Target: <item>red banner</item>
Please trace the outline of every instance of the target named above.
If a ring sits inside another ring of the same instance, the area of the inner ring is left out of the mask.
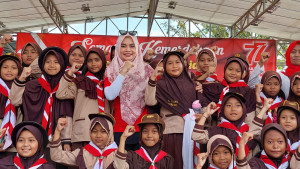
[[[200,47],[199,50],[206,47],[217,46],[218,50],[216,54],[218,61],[217,72],[219,78],[223,77],[224,65],[228,57],[233,56],[247,56],[251,71],[256,65],[262,52],[270,52],[270,58],[265,65],[265,70],[276,70],[276,40],[246,39],[211,38],[192,38],[170,37],[138,37],[141,49],[144,55],[148,49],[153,49],[157,55],[156,57],[160,57],[168,51],[180,49],[187,51],[189,51],[192,46],[196,46]],[[39,44],[42,49],[51,46],[57,46],[63,48],[67,52],[72,45],[76,44],[80,44],[84,46],[88,49],[92,47],[97,47],[106,50],[110,50],[111,46],[116,44],[118,36],[89,35],[67,34],[46,34],[24,33],[18,33],[17,40],[17,50],[19,54],[22,48],[27,42],[32,42]],[[191,56],[189,63],[189,69],[193,72],[196,68],[195,60],[196,56]]]

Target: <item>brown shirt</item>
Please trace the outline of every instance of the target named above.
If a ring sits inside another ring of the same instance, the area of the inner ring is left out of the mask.
[[[66,99],[74,99],[75,106],[74,109],[73,119],[70,123],[72,127],[72,131],[71,142],[75,142],[90,141],[90,135],[88,131],[90,130],[90,120],[88,117],[89,114],[94,114],[99,112],[98,103],[97,99],[91,99],[85,96],[85,91],[81,89],[78,89],[77,87],[65,73],[59,82],[60,84],[56,93],[56,97],[63,100]],[[106,105],[105,110],[106,113],[109,113],[109,109],[108,104],[104,104]]]
[[[248,161],[246,159],[240,160],[237,159],[236,161],[237,163],[237,169],[268,169],[264,164],[264,162],[258,158],[254,157]],[[289,161],[289,168],[287,169],[299,169],[300,167],[300,152],[297,150]]]
[[[150,168],[151,164],[145,160],[139,155],[135,152],[134,151],[130,151],[124,154],[118,151],[117,152],[113,164],[115,168],[120,169],[146,169]],[[161,169],[173,169],[174,162],[174,158],[168,154],[161,159],[161,160],[156,163],[155,164],[156,168]]]
[[[88,152],[87,150],[83,149],[84,150],[80,149],[79,148],[71,152],[62,150],[61,141],[59,140],[56,141],[48,143],[50,144],[50,151],[51,159],[56,162],[59,163],[66,164],[64,165],[76,166],[78,165],[78,161],[77,160],[79,155],[81,154],[83,157],[86,169],[94,169],[95,164],[99,161],[100,157],[97,157]],[[112,159],[113,159],[116,153],[116,152],[117,151],[113,152],[106,157],[104,157],[103,162],[104,164],[103,169],[114,169],[112,163],[107,165],[106,167],[105,160],[109,158]]]
[[[17,167],[15,166],[13,161],[14,157],[15,156],[10,156],[0,159],[0,169],[17,169]],[[40,169],[55,169],[55,167],[54,167],[50,164],[46,163],[37,168]]]

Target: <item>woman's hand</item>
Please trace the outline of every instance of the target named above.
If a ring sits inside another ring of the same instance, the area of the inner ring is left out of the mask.
[[[124,77],[126,75],[129,70],[133,67],[134,67],[134,63],[130,61],[125,61],[121,71],[120,70],[120,75],[121,73]]]

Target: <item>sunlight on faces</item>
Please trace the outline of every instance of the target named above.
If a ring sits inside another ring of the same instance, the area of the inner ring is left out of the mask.
[[[281,85],[280,87],[280,84],[279,79],[277,77],[273,77],[268,80],[267,81],[264,85],[263,88],[264,88],[264,92],[268,95],[274,97],[275,95],[276,97],[278,93],[279,93]]]
[[[25,49],[21,57],[22,59],[22,63],[23,61],[26,65],[30,65],[37,57],[38,59],[38,54],[36,50],[30,45],[28,45]]]
[[[217,167],[221,169],[227,169],[229,166],[232,160],[232,155],[230,149],[228,147],[220,145],[220,146],[217,147],[214,151],[212,155],[213,164]]]
[[[137,53],[136,52],[136,47],[133,40],[130,36],[126,36],[123,40],[121,44],[120,51],[120,57],[122,60],[123,61],[133,61],[135,58]]]
[[[157,144],[160,138],[159,134],[159,130],[156,125],[152,124],[145,124],[143,127],[141,135],[142,142],[148,147],[152,147],[156,144]]]
[[[84,59],[85,59],[82,52],[79,48],[77,48],[73,50],[69,57],[69,62],[72,67],[73,63],[82,64],[84,63]]]
[[[292,89],[291,89],[294,94],[299,97],[300,95],[300,79],[298,78],[297,77],[292,86]]]
[[[296,44],[292,50],[290,54],[291,65],[292,64],[296,66],[300,65],[300,44]]]
[[[17,77],[18,73],[18,67],[15,61],[11,60],[8,60],[4,61],[1,67],[1,71],[0,69],[1,74],[1,78],[8,81],[14,80]]]
[[[97,122],[91,131],[90,136],[91,140],[98,148],[102,150],[103,149],[104,149],[108,141],[109,136],[108,135],[107,131],[98,123]]]
[[[27,130],[23,130],[20,135],[18,139],[17,138],[16,148],[17,152],[20,156],[28,158],[29,157],[31,157],[37,152],[38,148],[38,142],[34,135],[29,131]]]
[[[292,131],[296,129],[297,127],[297,119],[296,115],[294,111],[290,109],[283,109],[281,113],[279,118],[279,122],[282,127],[287,131]]]
[[[226,118],[230,121],[235,121],[239,120],[242,116],[243,114],[243,110],[242,105],[239,100],[234,97],[230,97],[225,104],[224,110],[224,114]]]
[[[285,153],[286,149],[286,142],[283,134],[277,130],[271,129],[267,131],[267,132],[264,136],[264,149],[266,153],[267,154],[272,157],[275,158],[280,158]]]
[[[177,77],[180,76],[183,70],[183,65],[179,57],[180,56],[174,55],[170,55],[167,60],[166,63],[166,71],[169,75],[173,77]]]
[[[202,55],[200,56],[198,64],[201,71],[205,73],[206,72],[210,69],[208,68],[214,66],[213,63],[214,65],[214,61],[211,56],[206,53],[202,53],[204,54],[200,54]]]
[[[240,80],[242,76],[241,67],[239,63],[234,61],[230,63],[229,63],[225,71],[224,76],[227,82],[230,83],[234,83]]]
[[[53,53],[49,53],[46,57],[44,65],[44,70],[47,74],[52,76],[57,75],[60,71],[61,67],[57,58]]]
[[[90,53],[89,53],[87,60],[87,66],[89,71],[93,73],[98,73],[101,69],[103,65],[102,61],[100,57],[97,53],[92,52]]]

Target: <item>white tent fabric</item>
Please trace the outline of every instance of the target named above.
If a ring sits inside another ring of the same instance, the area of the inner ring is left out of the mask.
[[[156,16],[164,16],[168,13],[205,22],[218,24],[227,26],[231,26],[236,21],[252,6],[258,1],[256,0],[174,0],[177,4],[175,9],[168,8],[168,5],[171,0],[159,0],[156,12]],[[63,17],[68,24],[79,23],[84,23],[84,20],[88,17],[93,17],[95,21],[99,21],[108,16],[112,18],[120,17],[133,16],[144,15],[149,8],[150,0],[64,0],[52,0]],[[39,0],[0,0],[0,32],[12,30],[16,31],[21,30],[40,30],[41,27],[46,28],[55,26],[53,22],[41,4]],[[293,40],[300,39],[300,0],[281,0],[279,4],[279,8],[272,13],[265,13],[262,18],[262,22],[257,26],[250,26],[245,30],[264,35]],[[81,10],[82,4],[85,4],[88,3],[90,7],[90,12],[84,14]],[[1,28],[1,21],[7,27],[5,28]]]

